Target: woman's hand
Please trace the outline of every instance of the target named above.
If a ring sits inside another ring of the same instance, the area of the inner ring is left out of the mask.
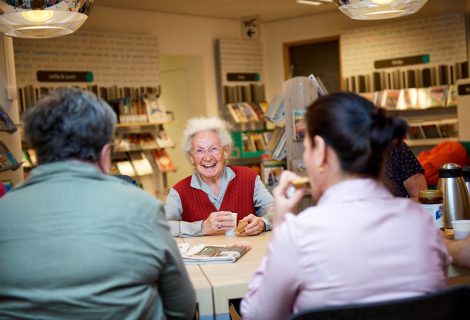
[[[245,229],[244,234],[248,236],[252,236],[257,235],[261,233],[265,230],[265,224],[262,218],[259,217],[253,214],[249,214],[249,215],[242,219],[248,222],[248,224]]]
[[[205,235],[223,234],[226,231],[236,226],[236,221],[233,220],[232,212],[227,211],[219,211],[215,212],[212,212],[207,219],[203,221],[202,228],[202,234]]]
[[[294,179],[299,178],[296,174],[290,171],[284,170],[281,175],[278,186],[274,188],[273,193],[275,200],[275,214],[274,223],[280,221],[285,213],[293,211],[297,204],[302,198],[305,192],[305,188],[299,189],[295,189],[295,192],[287,197],[287,189],[291,186],[290,181]]]

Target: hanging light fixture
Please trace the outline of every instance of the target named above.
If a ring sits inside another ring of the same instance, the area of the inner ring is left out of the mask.
[[[418,11],[428,0],[332,0],[341,11],[352,19],[363,20],[372,20],[393,18],[412,14]]]
[[[70,34],[77,30],[85,21],[88,17],[95,0],[0,0],[0,31],[6,35],[11,37],[26,38],[53,38]]]

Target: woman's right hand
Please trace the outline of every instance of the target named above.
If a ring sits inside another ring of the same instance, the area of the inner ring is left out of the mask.
[[[281,220],[285,213],[294,211],[295,207],[302,198],[305,192],[304,188],[299,189],[295,189],[295,193],[287,195],[287,190],[291,185],[290,181],[300,177],[294,173],[290,171],[284,170],[281,175],[278,186],[274,188],[273,193],[275,200],[275,223]]]
[[[207,235],[224,234],[228,230],[236,226],[236,221],[233,220],[232,212],[227,211],[219,211],[215,212],[212,212],[207,219],[203,221],[202,228],[202,234]]]

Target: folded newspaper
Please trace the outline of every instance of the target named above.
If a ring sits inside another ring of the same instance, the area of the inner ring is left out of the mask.
[[[247,242],[242,241],[233,244],[225,245],[209,245],[201,244],[191,247],[190,247],[188,243],[180,244],[179,247],[183,260],[185,264],[209,264],[232,263],[237,261],[242,256],[251,249],[251,245]]]

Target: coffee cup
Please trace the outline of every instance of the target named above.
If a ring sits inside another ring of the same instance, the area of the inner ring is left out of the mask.
[[[451,222],[453,227],[454,235],[454,239],[458,240],[461,239],[466,238],[470,233],[470,220],[452,220]]]
[[[231,212],[232,219],[234,222],[234,223],[233,227],[225,232],[225,235],[228,236],[233,237],[235,235],[235,231],[237,224],[237,213],[235,213]]]

